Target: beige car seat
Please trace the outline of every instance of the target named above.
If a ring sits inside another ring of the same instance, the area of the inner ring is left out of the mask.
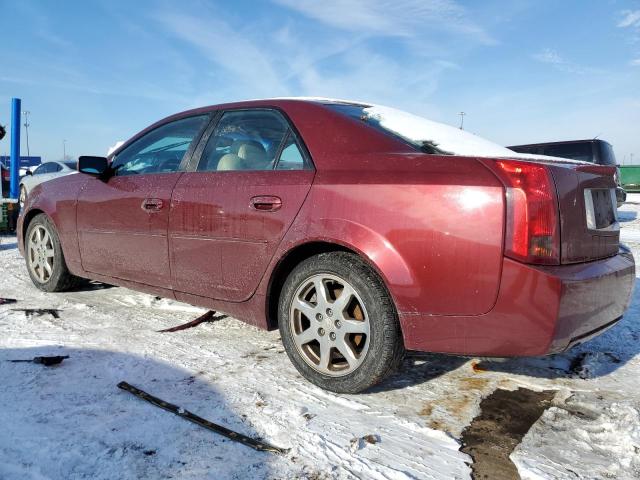
[[[240,170],[245,170],[244,163],[243,159],[238,156],[238,155],[230,153],[231,154],[226,154],[220,158],[217,167],[217,171]]]
[[[239,146],[237,155],[241,158],[244,163],[245,169],[250,170],[260,170],[269,169],[270,163],[265,150],[261,145],[259,146],[254,143],[244,143]]]

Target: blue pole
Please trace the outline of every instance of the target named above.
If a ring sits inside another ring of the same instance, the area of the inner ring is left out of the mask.
[[[20,156],[20,141],[21,119],[21,100],[18,98],[12,98],[11,131],[11,148],[10,171],[10,198],[17,199],[19,195],[19,178]]]

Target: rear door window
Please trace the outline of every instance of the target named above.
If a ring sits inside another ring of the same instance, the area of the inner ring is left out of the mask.
[[[197,168],[198,171],[240,171],[273,170],[283,142],[288,135],[289,129],[287,122],[278,112],[271,110],[240,110],[224,112],[206,145]]]

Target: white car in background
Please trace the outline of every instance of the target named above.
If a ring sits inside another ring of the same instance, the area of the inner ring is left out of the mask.
[[[20,179],[20,194],[19,199],[20,207],[23,207],[29,193],[35,186],[46,181],[59,177],[77,173],[77,161],[49,161],[41,164],[36,168],[32,172],[28,170],[25,176]]]

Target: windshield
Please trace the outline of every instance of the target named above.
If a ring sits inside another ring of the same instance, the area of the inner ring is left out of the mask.
[[[426,153],[468,156],[503,157],[513,158],[522,156],[506,148],[465,131],[448,125],[432,121],[422,117],[388,107],[352,104],[328,103],[326,105],[336,111],[364,122],[372,127],[399,138],[413,146],[417,149]]]

